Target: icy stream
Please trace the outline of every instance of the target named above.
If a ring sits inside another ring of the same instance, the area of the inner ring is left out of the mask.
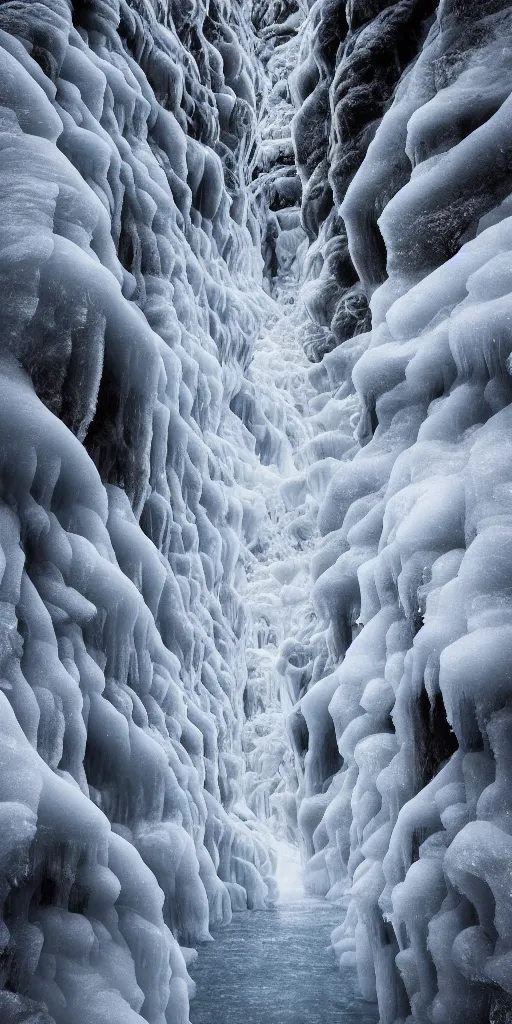
[[[376,1024],[378,1015],[376,1007],[363,1001],[357,993],[354,971],[340,973],[332,954],[326,955],[330,932],[340,921],[340,908],[319,899],[300,897],[283,901],[268,911],[245,912],[236,916],[229,928],[216,930],[214,943],[203,949],[191,973],[198,986],[190,1011],[192,1024],[352,1024]]]

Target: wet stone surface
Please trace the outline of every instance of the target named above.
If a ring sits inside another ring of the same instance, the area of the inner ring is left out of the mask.
[[[197,995],[191,1004],[190,1017],[192,1024],[378,1024],[377,1006],[364,1002],[357,993],[354,970],[340,971],[328,946],[332,929],[341,922],[340,908],[321,900],[303,899],[282,903],[265,912],[258,911],[235,915],[230,927],[214,930],[215,942],[199,948],[199,960],[190,969],[197,986]]]

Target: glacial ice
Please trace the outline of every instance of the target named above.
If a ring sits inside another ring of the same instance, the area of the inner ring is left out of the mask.
[[[265,909],[276,897],[286,843],[301,847],[306,889],[340,907],[331,944],[341,967],[356,966],[362,994],[378,1001],[381,1024],[502,1024],[512,1019],[511,797],[512,489],[510,94],[512,10],[505,0],[264,0],[187,3],[180,0],[5,0],[0,5],[1,358],[0,658],[0,900],[1,1024],[188,1024],[195,948],[239,909]]]
[[[301,61],[290,77],[296,112],[291,130],[303,188],[302,220],[311,241],[303,268],[304,344],[316,364],[308,377],[318,396],[308,403],[313,436],[297,451],[295,476],[282,487],[296,512],[309,553],[309,588],[295,599],[303,621],[284,639],[276,665],[290,706],[288,724],[296,770],[280,786],[279,808],[303,847],[308,890],[341,901],[348,913],[331,939],[341,965],[356,963],[363,993],[378,1000],[382,1024],[483,1022],[512,1020],[512,933],[510,929],[510,701],[511,693],[509,465],[510,375],[510,186],[508,113],[511,12],[507,3],[348,3],[316,0],[298,35]],[[357,294],[369,301],[371,326],[363,303],[354,311]]]
[[[2,821],[2,1021],[186,1024],[193,986],[187,974],[188,948],[209,939],[210,924],[230,921],[233,907],[264,906],[274,894],[275,854],[241,794],[245,616],[237,588],[245,546],[254,540],[260,522],[249,493],[257,463],[254,438],[231,407],[240,394],[255,335],[270,306],[259,283],[261,259],[251,239],[259,227],[244,194],[256,121],[251,35],[243,9],[210,14],[177,4],[173,13],[113,0],[84,4],[52,0],[44,3],[5,3],[0,7],[2,356],[0,373],[2,437],[1,583]]]

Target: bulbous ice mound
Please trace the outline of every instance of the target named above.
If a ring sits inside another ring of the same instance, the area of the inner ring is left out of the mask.
[[[309,374],[319,393],[310,406],[318,434],[304,452],[309,468],[295,478],[302,510],[308,500],[311,531],[318,536],[310,572],[316,625],[309,618],[284,644],[279,666],[287,693],[296,693],[290,723],[298,783],[289,797],[290,823],[299,833],[308,856],[307,883],[313,891],[349,901],[345,922],[332,937],[341,964],[357,962],[363,992],[378,997],[382,1023],[481,1024],[512,1019],[512,9],[504,0],[444,1],[436,5],[384,2],[346,4],[346,37],[339,43],[332,24],[345,17],[345,5],[318,0],[311,9],[302,63],[294,74],[298,108],[294,124],[297,157],[304,188],[303,221],[312,239],[304,301],[317,328],[325,331],[311,356],[322,361]],[[349,288],[363,291],[371,306],[372,329],[335,330]]]
[[[0,394],[2,503],[0,509],[1,693],[0,856],[2,1024],[17,1021],[94,1024],[187,1024],[190,983],[186,948],[209,938],[209,924],[229,921],[233,907],[264,907],[273,890],[273,858],[240,794],[242,698],[245,683],[244,612],[234,584],[243,569],[241,553],[258,528],[258,514],[244,487],[256,464],[255,440],[234,410],[256,333],[269,304],[262,289],[257,220],[247,202],[260,75],[243,6],[112,0],[10,2],[0,4],[0,251],[1,309]]]

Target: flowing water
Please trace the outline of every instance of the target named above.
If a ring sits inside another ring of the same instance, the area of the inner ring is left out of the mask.
[[[340,908],[326,901],[302,896],[283,900],[270,910],[238,913],[228,928],[214,930],[215,942],[201,948],[199,958],[190,970],[197,985],[197,994],[191,1005],[190,1016],[192,1024],[378,1024],[377,1006],[364,1002],[357,993],[355,971],[340,971],[329,948],[330,932],[341,922]]]

